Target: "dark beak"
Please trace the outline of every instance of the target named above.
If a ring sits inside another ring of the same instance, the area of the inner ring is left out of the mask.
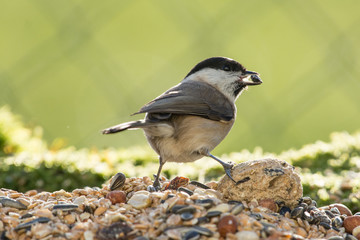
[[[260,78],[258,73],[251,71],[247,71],[242,75],[244,76],[241,81],[244,85],[258,85],[262,83],[262,82],[261,78]]]

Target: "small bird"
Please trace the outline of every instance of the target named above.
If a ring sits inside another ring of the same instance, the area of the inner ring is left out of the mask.
[[[235,101],[244,89],[252,85],[258,85],[262,83],[258,73],[246,70],[244,66],[232,59],[224,57],[211,57],[197,64],[185,77],[179,84],[171,88],[144,106],[137,112],[132,115],[146,113],[145,119],[123,123],[106,129],[101,132],[104,134],[110,134],[120,132],[129,129],[143,129],[149,143],[159,156],[159,167],[153,185],[155,189],[161,189],[159,178],[163,165],[167,162],[191,162],[199,159],[205,156],[212,158],[221,164],[225,171],[228,177],[234,181],[231,175],[231,170],[234,163],[226,163],[214,156],[210,153],[226,136],[234,124],[236,113]]]

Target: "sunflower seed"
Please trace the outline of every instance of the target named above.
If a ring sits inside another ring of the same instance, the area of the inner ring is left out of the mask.
[[[120,172],[116,174],[116,175],[111,178],[110,185],[110,190],[112,191],[116,190],[121,189],[121,188],[124,184],[126,179],[126,176],[122,173]]]

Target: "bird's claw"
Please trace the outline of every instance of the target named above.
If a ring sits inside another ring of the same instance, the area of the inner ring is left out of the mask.
[[[229,162],[225,164],[224,163],[223,167],[227,176],[235,183],[237,182],[232,178],[231,173],[231,171],[235,164],[233,162]]]
[[[151,192],[155,192],[160,191],[161,188],[159,187],[155,187],[152,185],[148,185],[147,187],[147,191]]]
[[[149,185],[147,188],[148,191],[151,192],[156,192],[161,190],[161,185],[159,180],[155,174],[154,173],[155,180],[153,184],[154,185]]]

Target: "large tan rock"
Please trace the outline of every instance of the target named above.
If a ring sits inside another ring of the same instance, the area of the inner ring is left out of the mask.
[[[303,191],[299,175],[294,171],[294,167],[284,161],[276,159],[261,159],[259,160],[249,161],[236,165],[232,171],[232,176],[237,183],[235,183],[229,179],[229,177],[225,175],[219,182],[217,190],[222,193],[224,198],[228,200],[249,201],[254,199],[258,200],[271,199],[275,201],[282,201],[289,207],[294,206],[298,203],[297,200],[302,197]]]

